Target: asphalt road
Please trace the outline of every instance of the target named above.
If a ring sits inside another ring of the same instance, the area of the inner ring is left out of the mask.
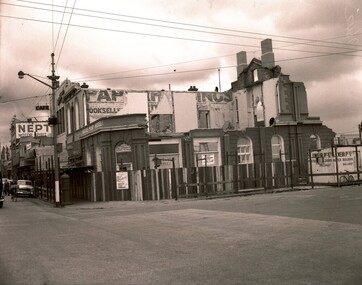
[[[0,213],[0,285],[35,284],[46,285],[61,284],[67,285],[106,284],[282,284],[327,284],[362,284],[362,187],[331,188],[209,200],[197,200],[130,202],[79,203],[59,208],[37,199],[19,198],[17,202],[11,202],[8,196]]]

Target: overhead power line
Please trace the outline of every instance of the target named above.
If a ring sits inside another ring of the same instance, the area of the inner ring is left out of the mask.
[[[254,45],[240,44],[236,43],[206,40],[191,38],[178,37],[174,36],[162,35],[153,34],[138,32],[122,30],[98,27],[94,26],[90,26],[75,24],[69,24],[69,26],[80,28],[92,29],[95,30],[106,31],[122,33],[137,35],[155,37],[165,38],[179,40],[184,40],[200,42],[207,43],[221,44],[226,45],[238,46],[251,47],[255,48],[258,46]],[[0,17],[7,18],[37,22],[42,23],[46,23],[48,24],[53,22],[50,22],[52,21],[29,18],[21,17],[6,15],[0,15]],[[53,23],[57,24],[61,24],[62,23],[56,22]]]
[[[346,49],[351,50],[351,47],[362,47],[362,45],[355,45],[344,43],[326,41],[321,39],[317,40],[299,38],[276,35],[258,33],[219,28],[181,23],[177,22],[165,21],[147,18],[142,18],[144,20],[163,22],[167,22],[180,25],[205,28],[214,30],[229,31],[236,33],[240,33],[257,35],[261,35],[304,41],[300,42],[273,39],[275,42],[286,43],[294,45],[304,45],[318,47],[340,49]],[[155,26],[170,29],[175,29],[192,32],[212,34],[215,35],[233,37],[251,39],[261,40],[264,38],[247,36],[238,34],[228,34],[219,32],[215,32],[170,26],[141,22],[132,21],[92,15],[74,13],[74,10],[86,11],[94,13],[110,15],[121,17],[136,18],[140,18],[133,16],[120,14],[110,13],[78,8],[74,9],[70,12],[65,12],[66,6],[55,5],[55,7],[64,8],[64,11],[55,11],[59,13],[68,13],[72,15],[75,15],[100,19],[104,19],[114,21],[119,21],[142,25]],[[52,5],[52,10],[44,8],[4,3],[4,4],[26,8],[55,12],[54,11]],[[275,47],[275,49],[298,52],[323,53],[323,52],[290,49],[286,49],[285,47]],[[20,0],[20,1],[38,5],[50,6],[52,4],[48,4],[31,1]],[[257,46],[248,46],[252,48]],[[325,43],[323,44],[316,44],[318,43]],[[355,49],[356,52],[360,50]]]
[[[106,76],[120,74],[128,73],[133,72],[146,70],[160,68],[171,66],[176,66],[178,65],[192,63],[202,61],[217,59],[233,56],[235,56],[234,52],[233,54],[211,57],[207,58],[197,59],[186,61],[174,63],[164,64],[165,65],[152,66],[134,69],[126,70],[115,72],[101,74],[91,75],[84,77],[71,79],[75,81],[82,80],[86,80],[90,79],[94,77]]]
[[[174,39],[185,40],[201,41],[202,42],[213,43],[226,44],[238,46],[257,47],[254,45],[249,45],[233,43],[220,42],[212,41],[197,39],[186,38],[176,37],[164,35],[159,35],[126,31],[96,27],[79,25],[69,24],[71,26],[90,29],[103,30],[115,32],[129,33],[132,34],[149,36],[162,37]],[[316,58],[324,56],[338,55],[353,56],[361,56],[359,55],[355,55],[350,53],[360,52],[362,50],[350,50],[345,52],[331,53],[312,51],[307,51],[303,50],[303,52],[306,52],[318,54],[318,55],[294,58],[283,59],[276,61],[278,62],[295,60],[311,58]],[[42,20],[36,19],[23,18],[11,16],[4,16],[0,15],[0,16],[5,17],[33,21],[45,23],[49,23],[49,21]],[[135,77],[153,76],[168,75],[169,73],[163,74],[139,75]],[[106,79],[96,79],[96,81],[105,80],[111,80],[115,78]],[[43,3],[28,1],[21,1],[23,2],[27,2],[41,4]],[[201,70],[191,70],[185,72],[195,72]],[[215,68],[213,68],[203,69],[206,70],[211,70]],[[128,76],[123,78],[133,78]],[[85,10],[84,8],[79,10]],[[294,43],[297,44],[302,44],[300,43]],[[96,10],[92,12],[97,12]],[[273,49],[278,49],[277,47]],[[291,51],[296,51],[295,49]],[[112,74],[106,74],[107,75],[111,75]],[[62,6],[58,6],[61,7],[65,8]],[[117,74],[117,73],[113,73],[113,74]],[[54,22],[51,23],[54,24]],[[118,72],[119,73],[123,72]]]
[[[218,44],[227,45],[237,46],[250,47],[256,48],[258,46],[254,45],[226,42],[216,41],[191,38],[180,37],[164,35],[154,34],[139,32],[130,31],[105,28],[93,26],[89,26],[74,24],[69,24],[69,26],[97,30],[114,32],[145,36],[165,38],[179,40],[194,41],[198,42]],[[0,15],[0,17],[16,19],[21,20],[25,20],[43,23],[54,23],[50,21],[30,18],[20,17],[5,15]],[[360,57],[360,55],[353,55],[349,53],[353,53],[362,51],[362,49],[357,50],[350,50],[347,52],[341,54]],[[326,55],[330,54],[333,55],[336,53],[328,53],[324,52],[312,51],[301,50],[301,52],[316,53]],[[281,48],[273,48],[275,49],[288,50]],[[290,51],[299,51],[297,50],[289,50]],[[54,24],[62,24],[60,23],[56,23]]]
[[[58,30],[57,37],[55,44],[53,47],[53,52],[55,52],[58,42],[62,26],[63,26],[63,22],[65,14],[66,7],[68,2],[68,0],[67,0],[66,5],[64,8],[63,14],[62,16],[61,23]],[[59,11],[54,11],[53,7],[55,6],[53,4],[52,6],[52,27],[54,27],[54,20],[53,16],[54,12],[58,12]]]
[[[76,0],[74,0],[72,11],[70,15],[66,30],[65,34],[63,38],[62,44],[59,52],[58,58],[56,64],[56,68],[58,64],[62,53],[66,37],[67,37],[68,32],[70,24],[73,14],[74,9],[76,4]],[[68,0],[67,0],[67,4],[68,2]]]
[[[46,95],[42,95],[36,96],[26,97],[14,99],[7,100],[3,101],[1,99],[0,104],[10,103],[8,102],[14,102],[27,100],[35,98],[41,98],[46,96],[50,96],[48,94]]]
[[[210,26],[193,24],[173,21],[150,18],[109,12],[92,10],[91,9],[77,8],[76,10],[87,12],[107,15],[128,18],[163,23],[183,26],[187,26],[213,30],[225,31],[230,32],[247,34],[264,36],[276,38],[289,39],[297,40],[302,41],[307,41],[307,43],[294,42],[294,44],[302,44],[313,45],[310,43],[316,42],[349,46],[361,47],[362,45],[359,45],[347,43],[333,42],[320,39],[312,39],[272,34],[246,31]],[[148,23],[143,22],[127,21],[132,23],[155,26],[174,29],[183,29],[179,27],[159,25]],[[99,18],[110,20],[121,21],[127,22],[126,20],[110,18],[84,14],[77,14],[77,15],[90,17]],[[48,6],[51,4],[42,3],[34,1],[22,0],[17,0],[20,2],[24,2],[39,5]],[[186,30],[198,32],[213,33],[207,31],[184,29]],[[220,35],[229,36],[241,36],[239,35],[220,33]],[[283,41],[275,39],[273,40],[277,42],[292,43],[289,41]],[[54,7],[63,8],[65,6],[60,5],[54,5]],[[39,9],[43,9],[36,7],[28,7],[30,8]],[[346,35],[339,37],[341,38],[346,37]],[[255,39],[262,39],[260,38],[252,38]],[[341,47],[333,47],[336,48],[343,48]],[[243,37],[247,38],[246,36]]]
[[[231,66],[217,67],[205,68],[201,69],[189,70],[176,72],[159,73],[153,74],[139,75],[120,77],[104,78],[100,79],[86,80],[89,82],[99,81],[118,80],[124,79],[141,78],[157,76],[162,76],[188,73],[197,72],[198,72],[221,69],[234,68],[237,66],[235,65],[229,65]],[[335,56],[339,55],[343,55],[348,52],[341,52],[337,53],[320,55],[309,56],[294,58],[283,59],[279,60],[275,60],[275,62],[282,62],[296,60],[309,59],[319,57],[323,57],[335,55]]]
[[[205,71],[221,69],[234,68],[236,67],[236,65],[233,65],[229,66],[220,67],[214,68],[216,67],[191,70],[180,71],[174,72],[176,71],[163,73],[151,74],[139,75],[120,77],[105,78],[99,79],[87,80],[87,82],[103,81],[116,80],[128,79],[137,78],[143,78],[148,77],[172,75],[183,74],[188,73],[201,72]]]

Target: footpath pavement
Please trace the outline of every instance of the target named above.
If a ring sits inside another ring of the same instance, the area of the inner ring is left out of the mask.
[[[251,189],[247,189],[239,190],[238,193],[222,194],[210,194],[207,196],[199,196],[195,198],[180,198],[176,199],[154,200],[130,201],[99,201],[95,202],[78,199],[72,199],[71,202],[61,206],[63,207],[70,208],[113,208],[119,206],[125,207],[128,206],[137,207],[137,206],[141,207],[147,205],[167,205],[176,204],[182,202],[187,202],[204,200],[219,199],[223,199],[227,198],[248,196],[259,195],[268,195],[277,193],[290,192],[322,189],[328,187],[322,186],[318,186],[314,187],[308,186],[298,186],[291,188],[292,187],[273,189],[255,188]],[[36,198],[37,202],[44,205],[44,206],[55,207],[55,204],[46,200],[40,198]]]

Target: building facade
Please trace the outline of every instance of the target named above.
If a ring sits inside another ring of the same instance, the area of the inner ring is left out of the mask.
[[[67,173],[72,177],[73,197],[94,201],[122,200],[129,198],[117,191],[115,173],[121,171],[154,169],[156,158],[161,158],[159,168],[172,168],[172,160],[177,168],[216,166],[231,164],[249,164],[260,162],[288,161],[293,163],[295,176],[302,177],[308,172],[307,158],[310,151],[330,146],[334,137],[334,132],[323,124],[319,117],[309,117],[306,88],[303,83],[291,81],[288,75],[283,74],[280,66],[275,65],[271,39],[267,39],[261,42],[262,54],[261,59],[253,58],[248,64],[245,51],[237,54],[237,65],[238,77],[229,90],[222,92],[203,92],[194,87],[185,92],[173,91],[126,90],[122,89],[94,88],[65,80],[57,90],[58,148],[61,172]]]

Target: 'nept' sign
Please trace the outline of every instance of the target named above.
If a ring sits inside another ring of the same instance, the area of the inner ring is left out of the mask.
[[[17,123],[16,126],[16,138],[26,137],[31,136],[33,137],[38,136],[46,136],[50,137],[52,135],[51,128],[48,124],[48,122],[33,122],[29,123]]]

